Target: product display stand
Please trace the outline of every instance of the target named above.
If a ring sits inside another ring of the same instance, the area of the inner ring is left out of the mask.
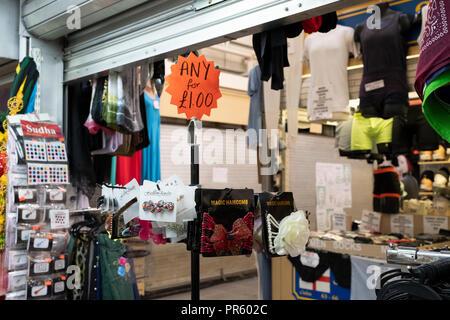
[[[191,146],[191,186],[199,186],[199,146],[196,142],[195,135],[195,130],[197,119],[194,117],[189,124],[188,129],[189,137],[188,135],[189,142]],[[191,299],[194,301],[200,301],[200,275],[199,248],[196,246],[194,246],[191,251]]]

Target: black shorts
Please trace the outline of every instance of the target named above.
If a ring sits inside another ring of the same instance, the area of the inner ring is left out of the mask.
[[[378,94],[373,94],[369,96],[360,97],[360,111],[363,117],[368,118],[377,117],[385,119],[389,119],[398,115],[404,114],[405,109],[408,104],[407,95],[400,93],[395,93],[388,96],[384,96],[382,92]]]
[[[439,136],[429,124],[425,118],[421,106],[412,106],[408,107],[408,112],[406,118],[401,116],[394,117],[392,137],[392,151],[394,155],[406,154],[410,152],[412,148],[416,148],[421,151],[432,151],[438,149],[439,145]]]
[[[387,213],[394,214],[399,212],[400,202],[400,195],[401,191],[399,178],[397,173],[394,167],[382,167],[374,171],[374,182],[373,203],[374,211],[383,213]]]

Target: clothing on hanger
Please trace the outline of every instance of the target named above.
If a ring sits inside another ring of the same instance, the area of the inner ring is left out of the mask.
[[[304,44],[303,59],[305,64],[310,66],[311,73],[310,84],[310,88],[307,101],[307,111],[309,120],[322,122],[327,121],[343,121],[348,118],[349,110],[349,99],[348,76],[347,68],[350,55],[358,58],[358,53],[357,46],[354,40],[354,29],[346,26],[338,25],[335,28],[327,33],[322,33],[318,32],[307,36]],[[331,55],[335,58],[330,59]]]
[[[71,115],[68,119],[68,129],[67,152],[69,167],[69,171],[71,176],[70,180],[73,185],[81,190],[86,195],[90,197],[94,194],[96,181],[95,176],[94,165],[91,158],[91,154],[90,145],[92,145],[92,139],[87,128],[83,124],[90,111],[90,100],[92,89],[88,82],[81,82],[68,86],[68,111]]]
[[[134,155],[130,157],[124,156],[118,156],[117,158],[116,179],[115,183],[123,186],[125,185],[134,179],[140,184],[142,183],[141,179],[142,161],[142,151],[137,151]]]
[[[263,88],[261,80],[261,71],[259,66],[256,66],[249,71],[248,88],[247,93],[250,97],[250,106],[247,130],[255,130],[255,135],[249,135],[246,139],[250,149],[256,149],[258,144],[260,131],[262,128],[262,109],[261,111],[263,100]]]
[[[407,40],[400,27],[401,23],[404,19],[406,14],[398,11],[394,11],[382,18],[386,25],[380,29],[371,29],[368,23],[364,23],[362,30],[359,36],[364,67],[363,76],[360,87],[360,108],[361,114],[365,117],[377,117],[388,119],[394,116],[402,114],[404,110],[409,104],[409,87],[407,79],[407,68],[406,59],[408,47]],[[395,109],[401,106],[399,110]],[[390,109],[391,105],[394,109]]]
[[[160,151],[160,108],[159,110],[160,100],[156,92],[152,98],[147,92],[144,92],[144,97],[146,110],[148,133],[151,143],[149,147],[142,149],[142,172],[141,176],[142,180],[147,180],[155,182],[159,181],[161,178]]]
[[[119,104],[117,114],[117,123],[125,132],[133,133],[141,131],[144,127],[144,126],[139,106],[139,101],[140,91],[138,79],[138,72],[136,65],[128,68],[124,71],[119,74],[122,79],[124,96],[124,104]]]

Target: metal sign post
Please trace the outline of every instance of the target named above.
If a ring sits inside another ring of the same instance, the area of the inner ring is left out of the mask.
[[[198,121],[194,116],[190,122],[188,126],[188,135],[189,143],[191,147],[191,186],[199,186],[199,146],[196,141],[195,132],[196,127],[201,129],[201,121]],[[194,232],[194,244],[191,251],[191,301],[200,301],[200,267],[199,256],[200,254],[198,246],[195,244],[197,239],[197,235],[195,231]],[[196,229],[194,226],[194,231]]]

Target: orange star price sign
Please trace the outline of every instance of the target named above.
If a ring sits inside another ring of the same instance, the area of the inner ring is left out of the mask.
[[[165,78],[169,84],[166,92],[171,95],[171,99],[170,103],[177,106],[178,110],[178,114],[185,113],[188,120],[194,117],[200,120],[204,114],[210,116],[211,110],[217,107],[217,100],[222,96],[219,87],[219,79],[220,71],[214,68],[214,62],[206,60],[204,55],[197,57],[193,52],[186,58],[179,56],[178,63],[171,66],[171,74]]]

